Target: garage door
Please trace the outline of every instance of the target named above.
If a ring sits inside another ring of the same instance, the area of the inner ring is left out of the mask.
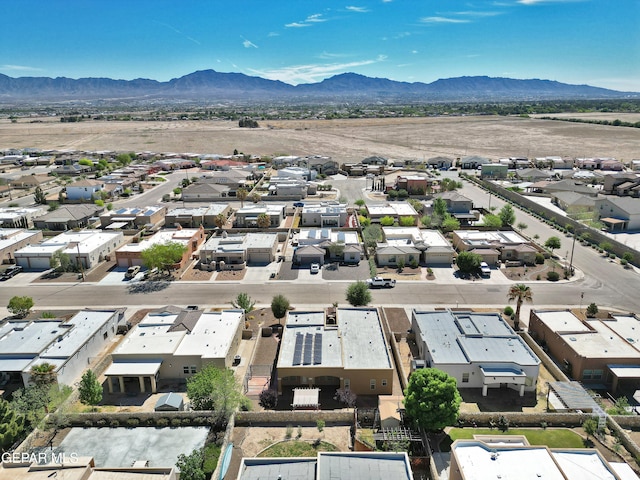
[[[26,270],[38,271],[47,270],[50,268],[50,259],[47,257],[16,257],[16,263],[21,266]]]
[[[264,252],[266,253],[251,253],[250,257],[249,258],[249,262],[255,264],[263,264],[270,263],[272,260],[269,252]]]

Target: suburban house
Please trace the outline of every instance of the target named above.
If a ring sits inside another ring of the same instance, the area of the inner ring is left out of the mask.
[[[159,224],[164,220],[167,208],[161,205],[157,205],[138,208],[137,207],[121,208],[105,212],[100,217],[101,228],[106,229],[127,229],[147,227],[151,228]]]
[[[398,175],[395,180],[395,184],[394,186],[396,190],[406,190],[411,195],[424,195],[428,192],[432,182],[431,178],[423,175]]]
[[[545,157],[537,157],[533,160],[533,164],[538,168],[547,168],[552,170],[563,169],[572,169],[574,165],[574,159],[570,157],[552,156],[547,156]]]
[[[276,233],[252,233],[233,235],[228,235],[224,232],[219,236],[213,236],[200,248],[199,255],[201,268],[218,269],[222,270],[229,269],[242,269],[248,264],[267,264],[275,261],[279,243]]]
[[[447,191],[435,195],[434,198],[440,198],[445,201],[447,208],[447,212],[459,221],[461,225],[469,225],[478,220],[480,216],[479,212],[477,210],[473,210],[473,203],[471,199],[455,191]]]
[[[442,156],[433,157],[428,159],[426,163],[429,167],[439,169],[447,169],[452,167],[454,160],[451,158]]]
[[[438,230],[428,230],[415,227],[383,227],[385,242],[377,244],[376,251],[376,261],[379,266],[397,266],[402,259],[407,267],[416,260],[419,264],[433,265],[452,265],[454,251],[449,242]]]
[[[186,310],[173,306],[167,306],[149,312],[128,334],[112,354],[113,363],[105,371],[109,392],[114,393],[116,384],[120,393],[135,390],[156,393],[158,382],[162,380],[173,381],[184,381],[208,365],[224,368],[231,366],[240,343],[245,317],[242,309],[234,309],[212,312],[206,312],[202,310]],[[128,385],[129,380],[133,382],[134,386]]]
[[[638,368],[640,364],[640,319],[632,314],[612,314],[606,319],[590,319],[582,320],[569,310],[531,310],[529,322],[529,332],[536,341],[547,348],[551,356],[561,365],[568,376],[586,385],[591,384],[606,385],[614,395],[619,389],[634,390],[640,389],[640,372]]]
[[[388,395],[392,393],[393,363],[377,308],[337,308],[334,315],[323,311],[313,311],[307,312],[289,311],[282,336],[277,366],[278,390],[282,394],[283,388],[314,387],[332,395],[339,388],[349,389],[357,395]]]
[[[346,225],[348,215],[346,205],[306,205],[302,208],[300,225],[303,227],[343,227]]]
[[[66,200],[73,201],[92,200],[98,197],[100,192],[105,188],[105,184],[103,181],[88,179],[82,179],[66,186]]]
[[[507,177],[509,166],[507,165],[496,163],[487,163],[479,165],[481,170],[481,179],[506,179]]]
[[[636,474],[626,462],[608,462],[596,448],[581,448],[577,449],[561,448],[550,448],[546,446],[531,446],[525,436],[491,435],[493,436],[477,436],[472,440],[457,440],[452,444],[448,474],[449,480],[468,480],[502,478],[533,478],[578,480],[593,479],[627,480],[637,478]],[[523,475],[523,469],[527,469],[527,475]]]
[[[73,176],[87,174],[92,171],[92,167],[87,165],[83,165],[78,163],[68,164],[62,165],[54,169],[53,171],[58,177],[63,176]]]
[[[267,188],[269,195],[273,196],[286,197],[293,200],[300,200],[306,197],[310,192],[310,186],[305,179],[297,177],[293,177],[273,176],[262,186]]]
[[[16,251],[27,246],[27,245],[40,242],[43,237],[42,230],[27,230],[19,228],[0,228],[0,264],[9,264],[14,263],[14,255]]]
[[[231,196],[235,196],[237,189],[244,188],[248,190],[247,186],[250,181],[253,180],[253,172],[242,169],[234,168],[227,170],[216,171],[198,178],[195,184],[206,184],[204,183],[223,185],[228,186],[231,192]]]
[[[109,256],[121,245],[124,240],[123,233],[118,231],[86,230],[79,231],[67,231],[46,240],[38,244],[29,245],[14,252],[15,262],[26,270],[39,271],[51,269],[51,258],[58,252],[66,254],[73,265],[78,265],[87,270],[92,268]]]
[[[602,198],[597,199],[595,209],[599,216],[599,220],[606,225],[610,231],[631,231],[640,229],[640,198],[607,196]]]
[[[212,228],[216,227],[216,218],[220,215],[224,215],[226,219],[231,215],[232,209],[228,204],[220,203],[214,203],[206,207],[176,208],[169,210],[165,217],[165,226],[170,227],[176,227],[180,225],[184,228],[194,228],[202,225],[206,228]]]
[[[621,195],[620,191],[618,187],[622,186],[623,191],[627,189],[624,185],[630,183],[637,185],[640,179],[636,173],[632,172],[621,172],[623,173],[618,173],[606,175],[603,180],[603,193],[610,194]]]
[[[563,191],[551,194],[551,200],[553,204],[565,211],[568,215],[582,213],[594,212],[597,199],[602,198],[599,196],[593,197],[593,196],[572,192]]]
[[[303,265],[307,265],[311,263],[325,263],[325,258],[330,261],[336,261],[344,263],[357,264],[360,260],[363,252],[359,240],[357,232],[353,231],[336,231],[326,228],[321,229],[301,229],[298,235],[297,240],[299,246],[295,249],[293,259],[293,264]],[[316,257],[320,255],[320,249],[324,249],[324,257],[318,262]],[[309,246],[313,246],[318,248],[305,248]]]
[[[284,220],[285,216],[285,211],[286,205],[282,204],[276,204],[266,203],[264,204],[251,204],[237,210],[235,214],[234,226],[240,228],[253,228],[258,227],[257,219],[262,214],[266,214],[270,221],[269,228],[278,228]]]
[[[552,172],[548,170],[541,170],[537,168],[526,168],[520,169],[514,172],[516,178],[521,181],[526,182],[537,182],[537,181],[550,179],[552,175]]]
[[[316,171],[321,174],[328,175],[333,175],[338,173],[339,167],[338,162],[334,160],[330,157],[318,155],[310,156],[298,158],[298,164],[302,164],[307,166],[307,167]]]
[[[314,181],[317,177],[317,171],[308,168],[304,168],[297,166],[290,166],[277,170],[277,177],[301,179],[307,181]]]
[[[142,252],[153,245],[174,242],[184,245],[186,249],[181,260],[173,267],[177,269],[182,268],[191,256],[205,240],[206,236],[203,226],[196,229],[180,229],[162,230],[156,233],[152,236],[137,243],[131,243],[121,246],[115,253],[116,260],[119,267],[128,267],[136,265],[142,266]]]
[[[46,363],[54,365],[58,383],[72,386],[79,378],[92,360],[100,354],[104,347],[112,342],[116,334],[118,323],[124,319],[124,309],[98,310],[87,309],[79,312],[67,321],[59,319],[15,320],[4,323],[0,328],[0,372],[8,374],[11,382],[19,382],[27,386],[31,377],[31,367]]]
[[[419,219],[419,215],[409,203],[403,202],[395,202],[382,205],[366,205],[369,217],[372,223],[380,223],[380,219],[384,217],[392,217],[394,221],[399,222],[399,219],[405,217],[410,217],[414,219],[414,225],[416,225]]]
[[[451,310],[421,311],[413,309],[412,314],[412,329],[415,333],[420,359],[425,360],[425,367],[436,368],[446,372],[457,380],[458,388],[482,388],[482,395],[486,397],[489,389],[509,388],[518,391],[521,397],[527,391],[535,393],[540,365],[540,361],[520,336],[515,333],[499,313],[452,312]]]
[[[54,181],[54,177],[49,176],[45,175],[24,175],[16,179],[11,180],[9,183],[9,187],[16,189],[29,189],[34,188],[48,184]]]
[[[35,207],[0,207],[0,226],[3,228],[31,228],[34,224],[34,219],[47,213],[47,206],[39,206]]]
[[[526,264],[531,264],[535,263],[535,257],[538,250],[527,240],[515,232],[510,230],[489,231],[471,230],[457,230],[452,232],[452,240],[454,248],[459,252],[466,251],[472,251],[482,256],[484,261],[494,266],[498,260],[505,262],[508,261],[514,261]]]
[[[218,201],[222,200],[227,201],[231,194],[231,189],[228,185],[213,183],[194,183],[183,189],[181,195],[182,200],[186,202],[195,202]]]
[[[382,478],[397,480],[413,480],[413,475],[409,458],[406,452],[318,452],[317,457],[285,458],[255,458],[243,457],[241,462],[237,480],[280,479],[313,480],[329,480],[357,479],[378,480]]]
[[[43,230],[64,231],[74,229],[87,227],[100,213],[104,211],[104,207],[99,206],[92,203],[63,205],[34,219],[33,223],[35,227]]]
[[[320,265],[324,265],[327,252],[323,247],[316,245],[303,245],[295,248],[292,261],[293,265],[308,266],[314,263],[318,263]]]
[[[556,193],[564,191],[565,192],[571,192],[585,194],[583,195],[597,196],[599,191],[586,185],[582,182],[572,179],[563,179],[565,180],[553,181],[539,181],[528,186],[525,190],[537,193],[543,193],[550,196]]]
[[[478,156],[464,156],[460,161],[460,165],[462,169],[476,169],[482,165],[489,164],[491,163],[491,160],[487,158]]]

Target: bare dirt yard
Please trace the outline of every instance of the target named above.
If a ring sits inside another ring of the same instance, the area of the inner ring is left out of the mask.
[[[357,161],[374,154],[393,159],[421,159],[441,155],[456,157],[467,155],[480,155],[494,158],[523,155],[532,156],[563,155],[572,156],[606,156],[628,161],[636,157],[640,147],[638,129],[515,117],[471,116],[461,117],[326,120],[264,121],[258,129],[242,129],[230,121],[115,122],[90,121],[75,123],[61,123],[55,118],[43,118],[41,123],[30,123],[35,119],[22,119],[15,123],[0,119],[0,145],[7,148],[21,148],[101,150],[172,152],[231,153],[235,148],[247,154],[267,155],[284,154],[299,155],[318,154],[329,155],[339,162]]]

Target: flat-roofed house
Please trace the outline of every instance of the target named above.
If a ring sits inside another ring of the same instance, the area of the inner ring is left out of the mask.
[[[43,237],[42,231],[38,230],[27,230],[19,228],[0,228],[0,263],[2,264],[14,262],[14,255],[16,251],[30,244],[40,242]]]
[[[419,215],[409,203],[403,202],[394,202],[383,205],[366,205],[369,217],[372,223],[380,223],[380,219],[387,216],[392,217],[397,223],[401,217],[410,217],[414,219],[414,225],[418,223]]]
[[[67,231],[37,244],[28,245],[16,251],[14,255],[17,264],[21,266],[26,270],[41,271],[51,268],[51,259],[56,252],[61,252],[67,254],[72,264],[81,264],[83,269],[91,269],[117,249],[124,241],[123,233],[118,231],[83,230],[81,231]]]
[[[377,309],[371,308],[337,308],[334,317],[328,317],[324,311],[297,312],[290,311],[287,317],[281,343],[277,366],[278,372],[278,391],[290,387],[315,387],[331,392],[339,388],[346,388],[358,395],[388,395],[392,393],[393,364]]]
[[[248,234],[212,236],[202,247],[199,252],[200,260],[203,265],[214,265],[218,268],[233,269],[241,269],[248,264],[267,264],[275,261],[278,245],[277,233],[248,233]]]
[[[82,310],[67,321],[55,319],[21,320],[10,321],[0,326],[0,372],[8,374],[13,381],[20,381],[27,386],[31,377],[31,367],[47,362],[55,367],[54,371],[60,384],[72,385],[82,374],[89,364],[115,336],[118,323],[123,319],[124,309],[111,309],[109,310]]]
[[[265,204],[252,204],[239,209],[235,213],[235,218],[234,225],[239,228],[258,227],[257,220],[259,215],[266,214],[270,221],[270,228],[278,228],[284,220],[285,216],[285,210],[286,206],[283,204],[275,204],[267,203]]]
[[[440,311],[419,311],[415,309],[412,312],[412,328],[415,333],[420,358],[425,360],[426,366],[439,369],[446,372],[457,380],[458,388],[482,388],[482,395],[486,396],[489,389],[499,389],[504,387],[519,391],[521,397],[527,391],[535,392],[541,362],[520,336],[514,332],[500,314],[487,313]]]
[[[216,217],[223,214],[227,219],[231,213],[231,208],[228,204],[220,203],[214,203],[206,207],[175,208],[168,211],[165,217],[165,226],[170,227],[176,227],[180,225],[184,228],[196,228],[202,225],[206,228],[212,228],[216,227]]]
[[[98,193],[105,188],[105,183],[102,181],[90,179],[83,179],[66,186],[66,198],[69,200],[91,200],[97,197]]]
[[[621,387],[640,389],[640,320],[634,315],[614,314],[606,319],[593,319],[581,320],[568,310],[531,310],[529,322],[529,331],[536,341],[546,346],[551,356],[561,365],[568,376],[586,385],[590,384],[605,385],[614,393]]]
[[[302,208],[300,225],[303,227],[342,227],[346,225],[348,215],[346,205],[306,205]]]
[[[126,228],[140,228],[146,226],[155,226],[164,220],[167,208],[161,205],[155,205],[140,208],[134,207],[121,208],[103,213],[100,217],[101,228],[109,228],[113,229]]]
[[[136,265],[142,266],[142,252],[153,245],[174,242],[185,246],[186,249],[181,260],[174,267],[180,269],[191,256],[206,239],[206,235],[202,225],[200,228],[190,229],[161,230],[152,236],[137,243],[131,243],[121,246],[115,253],[118,266],[123,267],[128,267]]]
[[[237,352],[244,323],[244,311],[240,309],[232,309],[214,312],[207,312],[200,310],[185,310],[172,306],[158,308],[148,313],[139,324],[135,326],[112,354],[113,363],[105,370],[110,394],[115,391],[116,380],[121,394],[126,392],[125,380],[130,377],[138,380],[140,392],[150,391],[156,393],[158,380],[184,381],[207,365],[214,365],[219,368],[230,367]]]
[[[0,226],[3,228],[31,228],[34,224],[34,218],[36,218],[47,213],[47,206],[39,206],[37,207],[10,207],[4,208],[0,207]]]

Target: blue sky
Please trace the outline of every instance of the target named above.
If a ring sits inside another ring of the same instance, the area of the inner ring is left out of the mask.
[[[0,8],[0,72],[10,76],[147,78],[165,81],[199,70],[212,69],[222,72],[238,72],[295,84],[316,82],[340,73],[349,72],[401,81],[429,83],[440,78],[479,75],[498,77],[550,79],[568,83],[583,84],[640,92],[640,0],[506,0],[484,1],[434,0],[270,0],[2,0]]]

